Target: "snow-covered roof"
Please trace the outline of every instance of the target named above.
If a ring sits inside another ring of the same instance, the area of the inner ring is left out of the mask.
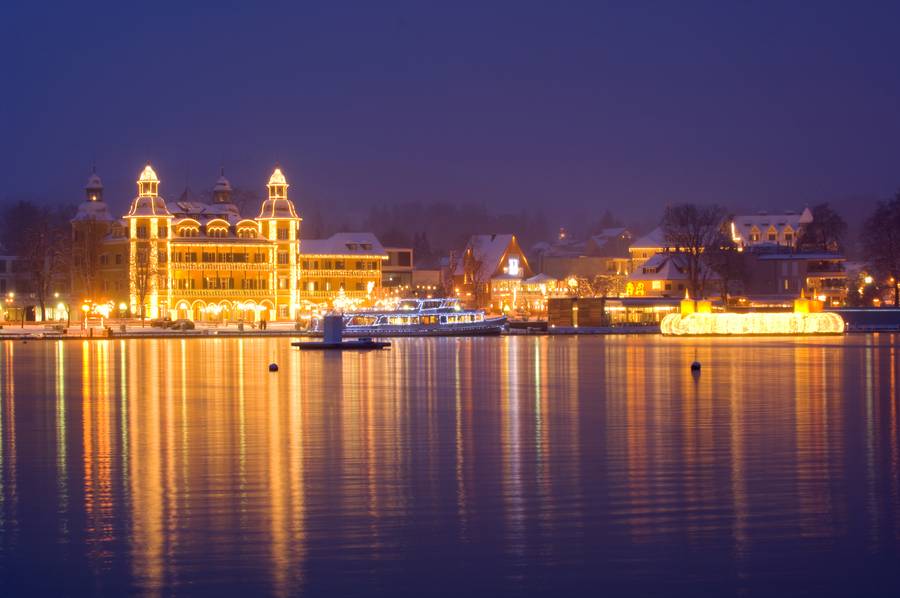
[[[213,190],[215,192],[231,192],[232,188],[228,179],[222,174],[218,179],[215,184]]]
[[[773,213],[761,212],[754,214],[738,215],[734,217],[734,222],[737,234],[744,235],[748,235],[754,226],[761,232],[765,233],[771,226],[780,231],[789,225],[795,232],[800,226],[813,222],[813,217],[809,208],[805,208],[801,213],[790,211],[779,213]]]
[[[177,201],[172,206],[172,214],[177,218],[191,218],[195,219],[202,224],[207,221],[216,218],[222,218],[233,224],[242,219],[237,207],[233,204],[229,203],[215,204],[217,203],[209,204],[197,201]]]
[[[795,253],[776,253],[762,254],[758,255],[758,259],[766,261],[775,260],[810,261],[846,261],[846,258],[841,254],[821,252],[799,252]]]
[[[139,196],[133,200],[129,211],[126,217],[159,216],[171,216],[164,200],[161,196]]]
[[[656,280],[688,280],[688,265],[687,258],[684,254],[675,252],[659,252],[654,255],[629,275],[629,280],[635,281]],[[712,272],[706,272],[708,278],[719,278]]]
[[[302,240],[300,244],[300,253],[304,255],[344,255],[377,257],[387,259],[387,255],[385,249],[374,234],[368,232],[346,233],[337,233],[326,239],[316,239]]]
[[[500,268],[500,264],[509,247],[514,243],[515,239],[514,235],[510,234],[480,234],[471,236],[467,245],[467,250],[471,248],[474,258],[480,262],[485,271],[491,273],[495,272]],[[460,259],[456,269],[456,275],[463,275],[465,270],[465,266]]]
[[[591,255],[610,257],[628,257],[628,248],[627,244],[631,239],[631,233],[624,227],[603,229],[597,234],[590,237],[589,248]]]
[[[260,212],[257,218],[260,219],[298,218],[298,216],[293,203],[289,200],[285,198],[265,199],[262,204]]]
[[[101,221],[108,222],[113,220],[105,202],[97,200],[98,201],[86,201],[79,204],[76,214],[71,221]]]
[[[526,284],[537,284],[553,282],[557,282],[557,279],[544,273],[540,273],[523,281]]]
[[[585,254],[585,242],[565,239],[567,240],[558,241],[552,244],[548,244],[542,251],[535,251],[535,254],[540,254],[549,257],[576,257]]]
[[[663,248],[668,246],[665,237],[665,233],[661,227],[657,227],[649,233],[638,239],[630,245],[629,249],[644,249]]]
[[[103,186],[101,178],[94,172],[89,178],[86,184],[85,189],[89,191],[94,190],[102,190]]]

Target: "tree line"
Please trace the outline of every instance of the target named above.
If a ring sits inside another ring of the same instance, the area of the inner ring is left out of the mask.
[[[76,211],[70,206],[43,206],[29,200],[20,200],[4,207],[0,219],[0,240],[6,253],[20,258],[15,266],[22,292],[33,295],[42,315],[46,312],[46,307],[56,290],[65,290],[68,286],[72,264],[72,241],[70,221]]]

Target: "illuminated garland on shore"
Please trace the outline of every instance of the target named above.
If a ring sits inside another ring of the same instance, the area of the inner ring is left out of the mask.
[[[711,313],[667,314],[661,322],[661,331],[663,335],[684,336],[709,335],[792,335],[843,334],[845,327],[844,322],[840,315],[830,312],[819,313]]]

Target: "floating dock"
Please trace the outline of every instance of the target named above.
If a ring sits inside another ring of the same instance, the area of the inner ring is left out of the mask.
[[[324,339],[319,342],[313,342],[295,341],[290,344],[302,350],[378,350],[391,347],[391,342],[377,341],[367,337],[344,341],[342,340],[343,320],[342,315],[326,315],[324,319]]]
[[[313,342],[292,342],[291,345],[302,350],[378,350],[391,347],[391,342],[380,341],[364,338],[344,341],[332,342],[319,341]]]

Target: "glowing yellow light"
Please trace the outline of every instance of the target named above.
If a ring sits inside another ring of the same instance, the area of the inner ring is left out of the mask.
[[[273,172],[269,180],[268,185],[271,186],[276,185],[280,185],[287,186],[286,179],[280,168],[276,168]]]
[[[89,305],[85,304],[84,303],[81,307],[82,311],[84,311],[86,314],[90,309]]]
[[[873,277],[871,276],[865,276],[864,280],[865,284],[872,284],[873,282]]]
[[[61,302],[57,304],[56,309],[60,311],[64,311],[65,309],[65,305]]]
[[[821,295],[818,295],[817,299],[822,302],[826,301],[826,297],[827,298],[824,294],[819,294]]]
[[[120,311],[125,311],[127,307],[127,305],[123,302],[121,302],[118,307]]]
[[[139,177],[138,183],[145,182],[160,182],[155,172],[149,163],[147,164],[141,173]]]
[[[679,313],[665,315],[660,325],[662,334],[677,336],[713,335],[789,335],[842,334],[845,328],[844,322],[840,315],[831,312],[821,313],[786,313],[749,313],[745,314],[727,313],[694,313],[683,315]]]

